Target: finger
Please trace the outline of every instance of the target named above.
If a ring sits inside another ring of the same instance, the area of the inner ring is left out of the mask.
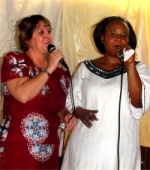
[[[71,114],[67,114],[64,119],[66,123],[69,123],[73,118],[74,120],[74,115]]]
[[[75,120],[77,119],[73,116],[75,115],[69,115],[67,123],[70,124]]]
[[[98,121],[98,119],[95,115],[95,113],[90,112],[89,116],[88,117],[93,123],[94,119],[96,121]]]
[[[67,124],[67,127],[71,127],[74,126],[75,122],[76,124],[76,118],[75,117],[71,115],[71,118],[69,115],[69,118],[66,124]]]
[[[61,58],[64,58],[63,54],[60,52],[62,51],[56,50],[54,52],[50,53],[50,59],[53,60],[51,59],[59,61]]]
[[[90,118],[86,117],[85,118],[83,121],[84,124],[89,128],[91,128],[93,125],[89,119]]]
[[[77,127],[77,123],[76,123],[73,128],[72,131],[73,133]]]
[[[64,58],[64,56],[60,50],[55,50],[54,53],[51,53],[55,55],[55,57],[59,57]]]
[[[75,124],[75,122],[73,121],[68,124],[67,125],[68,128],[72,128]]]
[[[95,114],[98,113],[98,110],[90,110],[90,112]]]
[[[67,126],[65,130],[66,131],[70,131],[71,129],[72,133],[76,128],[77,126],[77,122],[75,118],[71,121],[70,122]]]
[[[68,125],[65,130],[67,132],[72,131],[70,132],[74,132],[77,126],[76,122],[74,125],[73,123],[73,125],[69,127]]]
[[[92,121],[92,122],[100,120],[96,117],[96,116],[90,120]]]

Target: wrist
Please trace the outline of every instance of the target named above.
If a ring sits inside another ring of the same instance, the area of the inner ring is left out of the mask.
[[[50,73],[46,68],[42,68],[42,72],[46,73],[50,78],[51,73],[50,75]]]
[[[127,70],[127,71],[132,70],[136,68],[135,63],[131,62],[133,63],[124,63]]]
[[[74,116],[78,119],[80,119],[80,115],[82,114],[83,108],[81,107],[76,107],[75,111],[74,112]]]

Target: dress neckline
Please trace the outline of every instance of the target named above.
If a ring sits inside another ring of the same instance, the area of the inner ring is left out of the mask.
[[[127,72],[125,65],[123,65],[123,70],[121,65],[120,67],[110,70],[106,70],[102,68],[95,65],[92,61],[93,60],[86,60],[88,61],[84,61],[84,63],[88,70],[94,74],[100,77],[107,79],[115,77],[121,75],[123,72],[123,74]],[[136,65],[138,62],[135,62]]]

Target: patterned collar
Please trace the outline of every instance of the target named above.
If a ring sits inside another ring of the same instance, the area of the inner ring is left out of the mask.
[[[84,63],[89,70],[93,73],[103,78],[107,79],[112,78],[116,76],[121,75],[121,72],[126,73],[127,71],[125,65],[123,65],[123,69],[122,71],[122,66],[119,67],[109,71],[105,70],[102,68],[97,67],[92,61],[93,60],[87,60],[89,61],[84,61]],[[140,62],[135,62],[135,64],[137,64]]]

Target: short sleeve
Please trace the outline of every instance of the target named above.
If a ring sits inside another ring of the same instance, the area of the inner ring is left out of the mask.
[[[25,59],[25,55],[24,53],[14,52],[10,52],[5,55],[7,56],[4,56],[2,65],[1,70],[1,82],[5,82],[12,79],[24,77],[29,76],[29,67],[28,69],[27,64]]]

